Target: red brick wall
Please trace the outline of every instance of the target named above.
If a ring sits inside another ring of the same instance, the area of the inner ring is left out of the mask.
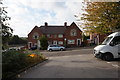
[[[35,26],[32,31],[28,34],[28,42],[32,42],[32,45],[35,45],[33,44],[38,42],[37,41],[36,39],[33,39],[33,36],[36,31],[39,35],[39,38],[42,34],[39,28],[40,27]]]
[[[107,36],[108,35],[103,34],[99,36],[99,40],[100,44],[104,41]]]
[[[69,25],[71,26],[66,28],[68,29],[65,31],[65,37],[67,40],[67,45],[71,47],[77,46],[77,39],[82,39],[82,32],[75,24],[71,24],[73,25]],[[70,33],[72,29],[75,29],[77,32],[77,36],[71,36]],[[75,40],[75,44],[68,44],[68,40]]]
[[[100,34],[94,33],[90,35],[90,40],[95,40],[93,39],[98,38],[97,36],[99,35],[99,40],[99,44],[101,44],[107,36],[106,34]]]
[[[56,40],[58,42],[58,41],[64,41],[64,34],[63,34],[63,38],[60,38],[58,37],[59,34],[51,34],[51,37],[49,38],[47,37],[48,38],[48,41],[52,41],[52,42]],[[56,35],[56,38],[53,36]],[[47,35],[46,36],[47,36]]]
[[[66,30],[64,34],[63,33],[63,38],[59,38],[58,35],[60,34],[55,34],[58,36],[55,38],[53,33],[52,35],[51,33],[51,37],[47,39],[49,40],[47,41],[52,41],[53,42],[55,40],[58,42],[58,41],[62,41],[64,46],[65,39],[64,41],[65,37],[67,39],[66,42],[67,43],[69,39],[70,40],[75,40],[75,44],[67,44],[70,48],[71,47],[77,46],[77,39],[82,39],[82,31],[75,25],[77,24],[72,23],[74,24],[72,24],[68,27],[66,27]],[[28,34],[28,42],[32,42],[33,44],[32,45],[35,43],[37,43],[37,40],[33,39],[33,35],[36,31],[39,35],[39,38],[42,34],[43,36],[42,32],[41,32],[39,27],[35,26],[32,31]],[[77,35],[75,36],[71,36],[70,33],[72,29],[75,29],[77,31]],[[46,35],[47,37],[47,34]]]

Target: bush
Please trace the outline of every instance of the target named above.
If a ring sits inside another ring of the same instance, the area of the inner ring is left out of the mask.
[[[48,45],[48,41],[46,37],[43,35],[40,37],[40,43],[41,49],[45,50],[46,48],[47,50]]]
[[[5,78],[9,78],[9,76],[16,73],[20,70],[31,65],[42,61],[46,59],[42,56],[40,56],[36,54],[33,54],[36,56],[31,56],[30,57],[31,53],[27,53],[23,51],[8,51],[3,53],[2,54],[2,74],[3,80]]]

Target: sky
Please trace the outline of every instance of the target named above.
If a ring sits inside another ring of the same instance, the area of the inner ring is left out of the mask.
[[[9,0],[5,0],[4,2],[3,0],[4,5],[7,7],[6,11],[8,12],[8,16],[11,17],[11,20],[9,21],[10,25],[10,27],[14,30],[13,35],[18,35],[20,37],[27,37],[28,33],[37,25],[38,26],[44,25],[45,21],[46,23],[47,21],[48,25],[64,25],[64,21],[65,23],[66,21],[69,26],[72,22],[76,22],[76,19],[74,15],[81,15],[83,11],[82,10],[82,5],[83,7],[82,1],[84,0],[11,0],[13,1]]]

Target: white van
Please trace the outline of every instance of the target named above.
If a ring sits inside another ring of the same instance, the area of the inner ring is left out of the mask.
[[[115,58],[120,58],[120,32],[117,32],[110,34],[103,42],[102,44],[97,46],[97,47],[94,48],[94,56],[102,59],[105,60],[109,61]]]

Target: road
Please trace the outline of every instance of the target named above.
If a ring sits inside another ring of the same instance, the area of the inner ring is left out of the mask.
[[[49,60],[40,64],[39,64],[36,66],[24,72],[19,75],[20,78],[118,78],[118,68],[120,68],[119,64],[118,66],[118,61],[120,60],[110,61],[112,62],[103,61],[94,57],[92,53],[93,49],[78,49],[74,50],[60,51],[55,51],[51,52],[43,51],[42,53],[47,57],[48,57]]]

